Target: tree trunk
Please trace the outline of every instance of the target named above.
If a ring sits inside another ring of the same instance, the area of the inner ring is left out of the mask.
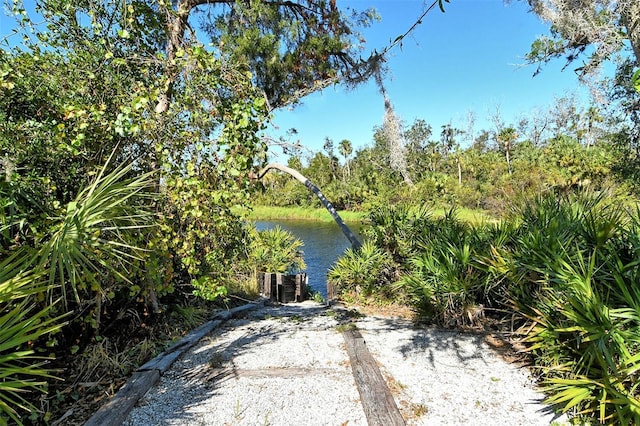
[[[14,163],[7,157],[0,157],[0,170],[4,169],[5,178],[5,182],[10,182],[14,173],[15,173],[16,167]]]
[[[177,53],[182,46],[184,39],[184,34],[187,28],[189,14],[194,6],[193,2],[183,0],[178,3],[177,9],[174,13],[168,12],[167,33],[167,41],[165,67],[165,72],[167,80],[164,90],[159,96],[158,102],[155,108],[155,113],[163,113],[167,111],[171,100],[171,96],[174,84],[179,72],[178,68],[174,63]]]
[[[296,170],[280,164],[269,164],[262,169],[258,174],[256,178],[261,179],[269,170],[274,169],[282,171],[290,175],[303,184],[312,192],[317,196],[331,215],[351,244],[353,249],[357,249],[361,247],[361,243],[355,235],[344,222],[333,205],[330,202],[322,193],[319,188],[299,172]]]
[[[640,2],[632,2],[630,1],[628,6],[629,10],[622,14],[622,21],[627,31],[630,42],[636,59],[636,65],[640,68]]]

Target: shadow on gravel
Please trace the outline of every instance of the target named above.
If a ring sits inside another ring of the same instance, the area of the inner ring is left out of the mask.
[[[364,337],[371,336],[371,341],[374,337],[385,336],[384,340],[379,339],[379,343],[384,342],[386,350],[397,354],[404,360],[418,360],[420,364],[427,368],[436,369],[440,366],[456,371],[468,369],[474,370],[489,369],[496,365],[490,358],[495,357],[501,358],[499,352],[494,350],[486,341],[486,335],[479,333],[451,330],[417,324],[411,321],[393,318],[370,317],[360,320]],[[540,393],[540,397],[527,400],[526,404],[540,406],[536,411],[543,416],[550,415],[554,420],[565,418],[562,414],[555,413],[552,407],[548,405],[543,405],[544,395]],[[369,349],[375,352],[375,348],[370,345]],[[523,366],[514,365],[515,369]]]
[[[366,343],[375,358],[376,352],[375,345],[383,345],[384,349],[396,354],[395,361],[413,360],[425,369],[441,367],[463,369],[472,364],[474,369],[486,367],[490,350],[483,335],[465,332],[417,326],[412,322],[405,319],[373,317],[357,317],[342,309],[332,310],[320,305],[289,304],[285,305],[268,305],[258,310],[246,312],[242,317],[226,322],[190,350],[190,355],[179,360],[166,375],[170,380],[158,383],[158,394],[169,393],[173,395],[171,406],[162,407],[163,399],[154,400],[153,396],[145,397],[143,404],[158,408],[153,418],[141,419],[130,418],[130,425],[175,424],[197,424],[197,413],[193,411],[205,401],[213,396],[225,394],[224,386],[228,381],[250,376],[282,378],[292,375],[314,374],[314,371],[301,368],[266,368],[250,370],[239,368],[233,360],[261,346],[280,341],[286,342],[298,329],[306,328],[312,330],[316,327],[335,328],[336,323],[347,325],[352,322],[359,327],[366,341],[369,336],[371,341]],[[243,409],[238,402],[233,415],[238,419],[243,418]],[[323,316],[331,316],[335,321],[317,321]],[[264,355],[267,359],[271,355],[265,350]],[[542,412],[550,413],[550,409],[546,407]],[[268,318],[277,320],[265,322]],[[256,394],[256,404],[260,396]],[[541,402],[531,400],[531,404]]]
[[[204,338],[189,351],[189,355],[178,360],[165,375],[170,379],[170,387],[162,381],[156,386],[159,394],[170,393],[174,395],[173,401],[178,402],[172,407],[159,407],[154,419],[135,419],[130,417],[130,425],[147,425],[170,422],[172,424],[193,424],[197,421],[196,413],[188,411],[211,397],[219,394],[225,382],[245,376],[246,370],[238,369],[233,359],[243,354],[250,348],[287,338],[305,323],[330,311],[325,306],[283,305],[268,305],[258,310],[246,312],[242,317],[228,321]],[[142,401],[144,405],[159,406],[160,402],[154,400],[152,395]],[[271,372],[274,376],[288,374],[286,369],[276,369]],[[242,335],[236,332],[241,327],[249,328]],[[275,319],[279,322],[263,323],[267,319]],[[237,407],[238,417],[242,416],[241,407]],[[299,371],[293,371],[293,374],[304,374]]]
[[[411,354],[420,353],[429,360],[433,368],[437,362],[436,352],[445,352],[454,356],[460,364],[464,364],[472,360],[486,361],[481,353],[488,347],[482,334],[442,329],[427,326],[421,327],[408,320],[376,317],[365,329],[367,333],[383,334],[396,337],[393,341],[399,343],[396,349],[404,358],[408,358]]]

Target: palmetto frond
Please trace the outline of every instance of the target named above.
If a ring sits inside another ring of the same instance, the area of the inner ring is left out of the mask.
[[[153,214],[148,207],[150,196],[148,189],[153,184],[151,172],[131,178],[126,178],[132,169],[132,164],[118,167],[110,173],[106,173],[106,164],[100,171],[90,186],[80,192],[74,201],[68,204],[66,212],[52,230],[51,237],[40,250],[39,267],[48,269],[48,279],[50,284],[57,284],[61,290],[64,304],[73,298],[78,304],[81,300],[80,292],[87,290],[101,292],[105,274],[111,276],[112,280],[128,282],[127,272],[131,261],[143,258],[143,250],[131,243],[131,234],[153,226]]]

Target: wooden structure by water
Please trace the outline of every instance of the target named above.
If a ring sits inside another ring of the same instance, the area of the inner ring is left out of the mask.
[[[263,296],[273,301],[283,303],[296,302],[300,302],[305,300],[307,296],[307,286],[308,280],[306,272],[293,275],[289,275],[277,273],[261,273],[257,275],[260,292]]]

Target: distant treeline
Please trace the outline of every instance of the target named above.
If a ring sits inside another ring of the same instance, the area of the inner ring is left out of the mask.
[[[393,204],[429,204],[484,209],[501,216],[510,200],[546,192],[572,193],[575,189],[612,190],[617,194],[626,196],[638,193],[637,143],[625,123],[600,115],[597,109],[578,110],[572,100],[562,99],[547,113],[523,120],[516,126],[497,125],[495,130],[475,132],[471,129],[461,130],[445,124],[438,133],[425,120],[419,119],[404,127],[396,142],[383,127],[374,128],[372,143],[353,152],[352,141],[343,140],[337,144],[327,137],[322,152],[304,152],[297,146],[287,150],[289,166],[298,170],[317,185],[338,209],[369,211],[374,206]],[[255,205],[288,206],[319,206],[318,200],[301,185],[285,175],[270,174],[263,181],[263,187],[254,197]]]

